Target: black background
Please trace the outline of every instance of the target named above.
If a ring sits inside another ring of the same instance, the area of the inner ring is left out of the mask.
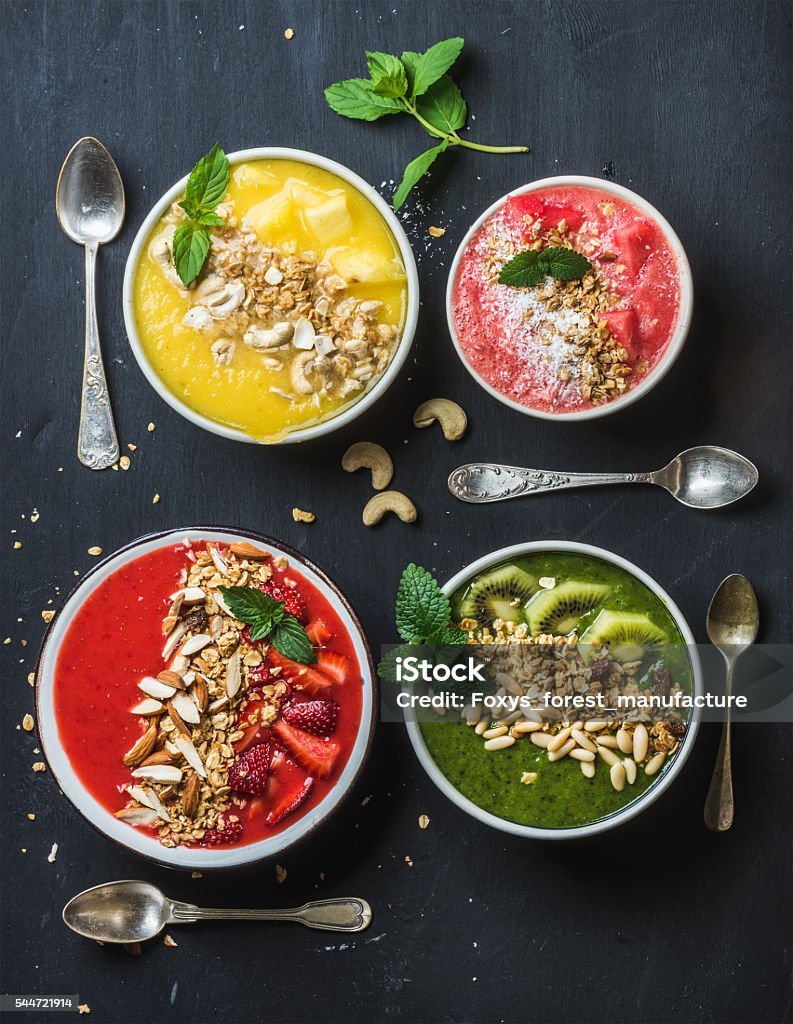
[[[674,595],[701,641],[709,596],[727,572],[745,571],[759,591],[765,641],[790,639],[791,7],[786,3],[559,2],[21,3],[0,4],[4,80],[2,335],[4,498],[3,703],[3,992],[78,993],[96,1021],[472,1021],[778,1021],[789,1019],[790,855],[790,736],[788,727],[740,727],[733,734],[737,822],[724,836],[705,832],[701,811],[719,735],[715,726],[703,728],[683,778],[639,820],[594,841],[561,844],[524,842],[481,827],[433,790],[398,725],[382,725],[363,783],[342,814],[314,841],[282,859],[289,877],[278,886],[272,862],[245,872],[195,881],[124,856],[75,815],[48,775],[32,775],[36,738],[16,730],[34,697],[26,681],[43,628],[39,612],[92,563],[88,547],[113,548],[149,530],[218,521],[259,529],[298,547],[333,575],[359,611],[374,646],[392,640],[392,599],[403,564],[414,559],[444,578],[495,546],[537,538],[573,538],[605,546],[637,562]],[[472,139],[530,145],[530,155],[447,154],[404,217],[420,263],[423,307],[413,353],[389,395],[350,428],[318,444],[267,450],[223,441],[184,422],[154,394],[135,364],[122,328],[121,281],[129,244],[151,204],[219,138],[227,151],[264,144],[317,150],[350,166],[384,191],[428,141],[408,118],[367,125],[338,118],[322,102],[323,85],[362,72],[364,49],[417,50],[454,33],[467,38],[457,76],[472,109]],[[695,279],[696,313],[687,349],[668,379],[635,407],[604,420],[578,426],[537,421],[500,406],[477,387],[454,355],[443,315],[447,266],[466,227],[492,200],[526,181],[560,172],[605,175],[642,193],[668,216],[688,251]],[[123,234],[100,253],[99,322],[120,438],[138,445],[129,472],[91,473],[75,457],[82,341],[82,253],[58,229],[53,206],[56,175],[69,146],[84,133],[102,138],[119,164],[129,200]],[[372,930],[350,940],[287,926],[223,925],[174,930],[178,950],[151,943],[140,960],[78,939],[59,920],[65,899],[89,885],[123,876],[152,879],[177,897],[213,905],[297,903],[314,896],[357,893],[376,908]],[[480,458],[569,470],[652,469],[692,443],[733,446],[758,462],[762,484],[749,499],[720,513],[691,512],[655,489],[589,491],[479,508],[456,504],[443,483],[453,465]],[[344,447],[360,437],[383,442],[396,457],[396,485],[415,498],[422,515],[416,527],[390,521],[371,531],[359,523],[368,481],[339,470]],[[457,446],[410,426],[414,406],[436,393],[458,399],[470,414],[470,434]],[[312,527],[292,523],[293,504],[318,514]],[[430,223],[447,228],[441,240],[426,236]]]

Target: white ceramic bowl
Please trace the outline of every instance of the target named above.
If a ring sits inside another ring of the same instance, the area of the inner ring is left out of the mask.
[[[390,206],[365,180],[343,165],[320,155],[305,151],[279,147],[263,147],[243,150],[228,154],[231,166],[248,161],[267,159],[295,160],[324,169],[338,176],[360,192],[380,213],[397,243],[407,276],[407,307],[403,331],[386,369],[372,387],[357,401],[322,423],[291,431],[282,438],[274,442],[261,441],[241,431],[214,421],[190,408],[176,395],[168,389],[149,361],[138,336],[132,298],[134,272],[144,253],[146,243],[153,228],[174,202],[182,196],[189,176],[182,178],[156,203],[142,224],[134,240],[126,265],[123,286],[123,310],[126,329],[131,347],[139,366],[151,385],[170,406],[192,423],[225,438],[252,443],[284,444],[310,440],[330,433],[346,425],[372,406],[385,392],[397,376],[408,355],[415,332],[419,308],[419,283],[415,260],[408,238]]]
[[[295,551],[259,534],[241,530],[193,527],[149,535],[136,540],[110,555],[83,577],[51,622],[44,639],[36,670],[37,723],[44,756],[61,790],[84,818],[100,832],[127,850],[169,867],[197,870],[232,867],[255,862],[279,854],[314,831],[336,808],[353,785],[361,769],[373,739],[376,711],[374,669],[368,645],[360,623],[347,600],[323,572]],[[180,542],[185,538],[230,543],[241,540],[250,540],[277,556],[285,555],[331,604],[351,638],[362,676],[362,701],[361,720],[352,750],[338,780],[322,801],[291,826],[265,840],[237,847],[189,848],[184,847],[166,848],[154,837],[117,819],[86,790],[75,773],[60,741],[54,706],[54,672],[60,646],[77,611],[96,588],[121,566],[148,552]]]
[[[427,749],[415,713],[409,709],[405,710],[408,735],[421,764],[436,786],[457,806],[474,818],[500,831],[526,838],[552,840],[583,838],[607,831],[628,821],[650,806],[671,784],[680,772],[693,747],[701,717],[701,709],[695,708],[691,712],[684,740],[668,767],[659,776],[657,781],[631,803],[602,819],[585,825],[567,828],[544,828],[517,824],[484,810],[459,792],[441,771]],[[629,561],[607,550],[583,543],[563,541],[534,541],[505,547],[481,557],[456,574],[442,589],[448,597],[473,577],[496,564],[526,555],[549,552],[573,553],[600,559],[625,571],[640,581],[662,601],[675,622],[689,649],[694,695],[701,695],[703,691],[701,664],[693,635],[680,610],[665,591],[645,572]]]
[[[588,176],[564,175],[541,179],[516,189],[499,199],[480,215],[468,231],[459,246],[449,272],[446,295],[446,307],[449,330],[456,350],[465,367],[478,384],[502,403],[519,412],[539,418],[557,421],[579,421],[607,416],[636,402],[658,384],[669,371],[681,352],[687,337],[693,312],[693,282],[689,262],[680,240],[667,220],[645,199],[628,189],[608,181]],[[622,396],[602,405],[574,412],[554,413],[528,407],[502,394],[483,379],[468,362],[456,333],[452,309],[453,291],[459,265],[466,248],[483,223],[512,197],[541,190],[553,186],[582,186],[614,195],[632,204],[658,224],[675,256],[680,284],[680,304],[677,323],[663,356],[641,383]]]

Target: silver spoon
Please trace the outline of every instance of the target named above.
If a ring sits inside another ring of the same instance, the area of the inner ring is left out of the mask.
[[[99,245],[111,241],[118,233],[123,223],[125,211],[125,198],[122,180],[113,159],[103,145],[94,137],[83,137],[72,147],[61,169],[56,190],[56,210],[60,225],[69,238],[85,247],[86,307],[85,350],[80,423],[78,441],[78,457],[81,463],[95,470],[106,469],[119,460],[119,447],[108,392],[99,339],[95,298],[95,267]]]
[[[365,900],[357,898],[333,899],[314,901],[295,908],[271,909],[208,909],[170,899],[154,885],[142,881],[127,880],[107,883],[91,888],[72,898],[64,907],[63,919],[67,926],[80,935],[91,939],[113,943],[143,942],[158,935],[165,926],[207,920],[242,920],[295,921],[312,928],[330,931],[353,932],[362,931],[370,924],[372,917],[371,907]]]
[[[750,461],[737,453],[718,446],[702,446],[685,450],[662,469],[648,473],[564,473],[486,463],[477,463],[460,466],[448,477],[448,487],[453,495],[463,501],[474,503],[494,502],[524,495],[598,485],[633,483],[655,484],[665,489],[682,504],[699,509],[722,507],[738,500],[750,492],[758,482],[758,471]]]
[[[709,639],[720,651],[727,665],[726,692],[728,698],[732,691],[734,670],[737,660],[756,640],[759,624],[759,610],[756,595],[749,580],[741,574],[734,574],[727,577],[718,587],[711,601],[707,615],[707,631]],[[714,831],[726,831],[733,824],[734,808],[731,769],[731,710],[728,704],[715,766],[704,808],[704,820],[708,828]]]

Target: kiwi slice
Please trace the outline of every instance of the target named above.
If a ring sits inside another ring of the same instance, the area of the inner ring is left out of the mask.
[[[527,619],[533,636],[543,634],[566,635],[575,629],[581,617],[606,599],[610,593],[610,588],[606,585],[569,580],[549,589],[541,590],[529,602],[526,608]]]
[[[522,607],[535,590],[536,582],[534,577],[517,566],[509,564],[488,572],[479,577],[470,587],[460,606],[461,617],[474,619],[481,625],[491,625],[495,619],[517,622],[523,622],[523,612]]]
[[[584,632],[580,638],[579,642],[585,662],[591,660],[592,649],[608,643],[610,653],[622,663],[641,660],[646,652],[647,647],[663,643],[668,639],[666,633],[661,629],[645,614],[632,612],[604,609]]]

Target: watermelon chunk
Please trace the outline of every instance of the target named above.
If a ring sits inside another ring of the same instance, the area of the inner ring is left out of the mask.
[[[636,355],[641,341],[638,318],[633,309],[608,311],[604,316],[611,332],[619,343],[632,355]]]
[[[620,228],[615,229],[612,235],[611,247],[618,257],[618,262],[622,264],[631,276],[636,277],[650,254],[654,232],[653,225],[647,221],[637,221]]]

